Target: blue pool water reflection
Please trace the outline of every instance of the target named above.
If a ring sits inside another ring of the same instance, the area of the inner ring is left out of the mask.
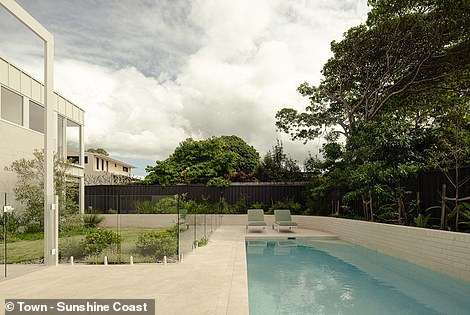
[[[250,315],[267,314],[390,314],[470,314],[470,283],[465,282],[445,275],[365,248],[340,241],[299,240],[270,241],[260,240],[246,241]]]

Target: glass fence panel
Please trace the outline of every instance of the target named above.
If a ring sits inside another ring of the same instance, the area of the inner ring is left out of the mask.
[[[21,275],[40,268],[44,266],[43,260],[44,256],[44,222],[43,207],[41,203],[27,207],[16,199],[13,193],[3,193],[0,193],[0,242],[1,246],[0,255],[1,271],[0,281],[13,276]]]
[[[180,259],[189,253],[190,253],[193,247],[194,237],[194,230],[195,232],[194,223],[194,215],[189,213],[187,209],[181,208],[179,211],[179,232],[178,243],[179,241],[178,247],[179,257]]]
[[[209,209],[207,205],[202,206],[193,200],[186,200],[185,196],[153,195],[89,195],[84,197],[86,214],[73,221],[67,222],[67,232],[60,231],[60,255],[62,263],[71,263],[70,257],[73,256],[74,263],[101,264],[162,263],[165,256],[167,262],[177,261],[189,253],[196,247],[207,245],[207,240],[217,227],[217,215],[200,213]]]

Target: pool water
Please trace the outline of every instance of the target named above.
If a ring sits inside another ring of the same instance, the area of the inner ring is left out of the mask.
[[[372,314],[470,314],[470,283],[388,256],[366,248],[341,241],[300,240],[246,240],[249,299],[250,315],[269,314],[357,314],[363,315]]]

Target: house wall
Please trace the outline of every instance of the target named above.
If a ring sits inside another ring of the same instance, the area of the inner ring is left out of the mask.
[[[29,109],[30,101],[34,102],[44,107],[44,86],[39,82],[15,66],[0,57],[0,90],[5,89],[21,96],[23,101],[22,103],[23,117],[21,124],[17,124],[2,118],[0,114],[0,194],[2,192],[11,193],[16,183],[16,176],[13,172],[5,171],[5,167],[9,166],[12,162],[21,158],[32,159],[34,150],[40,150],[44,148],[44,133],[32,130],[32,122],[29,121]],[[53,124],[53,129],[55,133],[53,136],[56,146],[55,151],[58,150],[57,138],[58,120],[58,115],[65,117],[69,120],[81,126],[81,147],[83,147],[83,134],[84,114],[83,110],[55,92],[53,104],[55,114]],[[84,168],[80,165],[74,165],[69,172],[72,176],[82,179],[84,175]],[[0,112],[1,114],[2,107],[7,105],[0,94]],[[83,200],[81,197],[81,209],[83,209]]]
[[[116,175],[131,176],[132,169],[128,165],[124,165],[118,161],[112,159],[108,159],[101,155],[96,155],[89,153],[84,153],[88,158],[88,162],[85,166],[85,175],[99,175],[103,173],[103,172],[107,172]],[[124,171],[122,167],[127,167],[129,171]],[[102,161],[104,161],[104,170],[103,168]],[[97,163],[97,158],[98,160],[98,166]],[[108,164],[105,163],[108,162]]]
[[[16,182],[16,177],[15,173],[9,171],[5,171],[5,167],[9,166],[14,161],[20,158],[32,159],[33,155],[33,149],[42,149],[43,147],[44,136],[37,132],[31,130],[0,119],[0,192],[4,192],[11,193]]]

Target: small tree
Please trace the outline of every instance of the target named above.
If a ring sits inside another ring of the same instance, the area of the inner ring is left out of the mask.
[[[24,224],[39,224],[42,228],[44,225],[44,150],[34,150],[32,159],[28,160],[24,158],[14,161],[9,167],[5,167],[5,170],[15,172],[18,180],[14,189],[15,199],[21,202],[25,205],[25,211],[23,215]],[[77,193],[77,189],[71,177],[68,173],[72,163],[64,158],[60,158],[57,154],[54,157],[54,189],[55,193],[59,198],[59,211],[62,221],[71,216],[78,213],[78,205],[75,199]]]
[[[436,131],[439,141],[438,146],[439,150],[432,156],[431,163],[445,174],[449,182],[455,191],[454,204],[453,210],[449,215],[455,219],[454,224],[454,230],[459,231],[459,219],[461,207],[460,205],[462,201],[467,200],[468,196],[461,196],[463,186],[470,180],[470,177],[465,177],[461,175],[461,169],[470,164],[470,101],[461,94],[456,97],[448,97],[446,104],[448,105],[442,115],[437,117],[436,122],[440,127]]]

